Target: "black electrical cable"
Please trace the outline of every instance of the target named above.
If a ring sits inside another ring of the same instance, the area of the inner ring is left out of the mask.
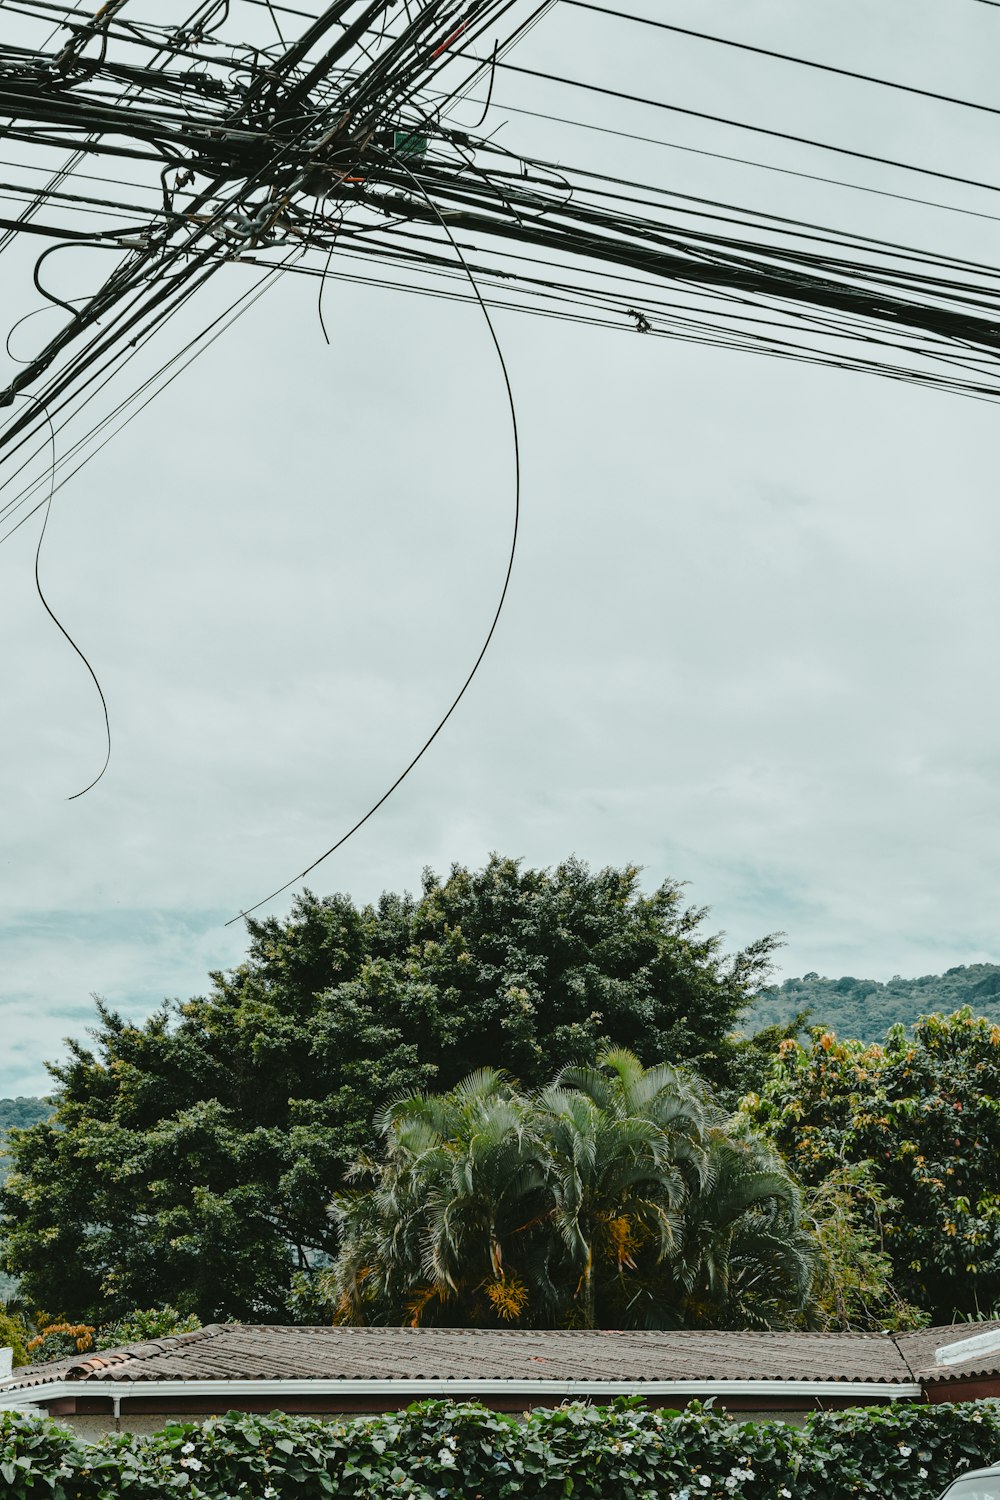
[[[590,266],[583,273],[588,279],[587,283],[552,282],[550,278],[540,279],[515,265],[514,270],[500,270],[477,263],[474,268],[477,274],[494,282],[499,279],[504,286],[520,293],[540,286],[561,291],[573,291],[584,297],[619,297],[625,301],[635,301],[638,290],[645,294],[642,299],[645,305],[661,304],[666,290],[663,285],[650,280]],[[831,318],[842,331],[845,326],[869,328],[865,315],[843,309],[821,314],[817,310],[781,309],[781,326],[786,326],[789,317],[808,318],[813,327],[829,327]],[[426,252],[397,253],[393,258],[396,263],[405,263],[437,275],[445,274],[455,279],[454,265]],[[756,301],[722,287],[686,287],[679,281],[675,288],[685,295],[758,306]],[[517,262],[533,271],[540,268],[564,270],[564,262],[519,251],[499,251],[494,247],[490,253]],[[379,257],[381,247],[358,244],[354,251],[341,251],[345,259]],[[626,286],[628,290],[620,292],[594,288],[588,282],[592,280],[611,283],[612,287]],[[977,362],[992,369],[996,365],[993,356],[977,354]],[[478,248],[467,244],[464,248],[471,254]],[[303,265],[300,270],[312,269]]]
[[[724,289],[686,289],[680,286],[679,290],[688,300],[693,293],[698,296],[754,309],[751,321],[789,330],[789,318],[807,321],[813,333],[832,334],[838,340],[867,342],[937,357],[937,362],[956,362],[952,356],[927,343],[917,346],[884,337],[875,338],[862,318],[859,322],[858,315],[840,312],[824,315],[802,310],[779,309],[779,319],[762,315],[769,302],[758,304],[756,300]],[[663,303],[663,291],[648,282],[625,277],[624,281],[634,283],[627,292],[597,290],[589,285],[554,283],[550,279],[526,275],[522,272],[500,272],[477,263],[475,271],[495,285],[498,276],[504,289],[510,288],[519,294],[535,296],[551,293],[557,301],[563,300],[562,293],[569,293],[587,303],[598,307],[631,313],[630,303],[636,300],[636,288],[644,293],[641,299],[644,308],[658,308],[675,322],[688,301],[677,303],[675,290],[673,305]],[[455,279],[454,265],[437,256],[409,260],[417,268],[432,268],[430,274]],[[971,363],[966,359],[956,361],[959,365],[981,372],[984,366],[995,376],[995,362],[978,355]],[[561,264],[532,257],[525,261],[532,269]],[[728,313],[729,322],[744,322],[743,314]],[[363,258],[373,250],[358,246]],[[605,276],[609,273],[588,271],[588,275]],[[398,282],[386,283],[398,288]],[[502,305],[521,306],[514,302]]]
[[[175,246],[170,253],[170,258],[176,261],[179,255],[185,248],[189,249],[197,239],[202,238],[207,229],[211,227],[212,222],[220,215],[231,210],[232,205],[224,201],[219,204],[212,216],[189,236],[187,242],[179,248]],[[95,357],[109,348],[112,342],[111,338],[105,338],[102,345],[99,341],[96,347],[82,353],[77,361],[76,367],[82,371],[86,366],[81,361],[92,362]],[[145,314],[145,309],[141,309],[137,314],[133,314],[126,318],[123,327],[127,329]],[[72,376],[72,370],[68,377],[64,372],[60,375],[57,389],[65,390],[70,383]],[[321,116],[307,120],[302,129],[300,136],[312,126],[316,126],[318,120]],[[18,428],[22,423],[8,424],[6,431],[7,441]],[[169,308],[166,313],[157,314],[157,321],[169,314]],[[95,309],[95,315],[103,312],[105,307],[101,306]],[[114,360],[113,351],[105,368],[112,364]],[[252,180],[242,188],[244,196],[248,186],[252,186]],[[200,195],[199,201],[204,202],[207,195],[204,193]],[[282,144],[285,150],[289,149],[290,143],[286,142]],[[187,211],[188,218],[192,212],[190,204]],[[254,174],[256,178],[260,178],[260,170]],[[52,400],[52,392],[50,391],[47,399]],[[204,256],[202,255],[196,258],[203,260]],[[212,266],[206,274],[211,274]],[[150,302],[158,299],[151,297]],[[213,263],[217,266],[218,262]]]
[[[488,632],[471,669],[444,715],[403,770],[377,801],[327,850],[298,874],[229,920],[227,926],[246,917],[300,881],[341,847],[380,809],[412,771],[448,723],[475,677],[494,636],[508,593],[517,548],[521,502],[521,460],[516,405],[508,367],[491,315],[473,274],[444,217],[440,214],[416,177],[411,175],[414,184],[438,218],[462,266],[487,326],[501,369],[510,415],[513,443],[514,467],[514,518],[510,547],[502,589]]]
[[[558,169],[563,177],[568,173],[593,183],[636,188],[653,197],[619,193],[605,187],[590,188],[575,181],[574,186],[575,197],[582,192],[615,202],[627,202],[647,207],[665,207],[659,200],[669,199],[672,212],[735,224],[747,224],[749,211],[726,201],[698,197],[669,188],[663,188],[561,162]],[[893,253],[904,259],[975,272],[996,279],[1000,273],[992,264],[971,261],[935,252],[920,251],[907,244],[869,236],[841,232],[813,221],[791,219],[787,216],[760,211],[753,214],[754,219],[769,228],[793,233],[800,239],[821,239],[826,243]],[[520,156],[504,149],[499,153],[506,159],[512,159],[517,165],[516,170],[496,173],[501,179],[523,184],[538,180],[527,177],[527,167],[536,167],[546,171],[555,171],[555,164],[540,158]],[[716,214],[717,209],[729,210],[727,214]],[[616,209],[616,222],[623,222]]]
[[[107,769],[110,761],[112,746],[110,721],[106,699],[98,677],[90,661],[53,610],[42,587],[40,572],[41,553],[50,518],[55,489],[57,455],[55,430],[49,413],[42,407],[48,423],[51,447],[51,457],[48,494],[44,504],[43,521],[36,546],[34,562],[34,578],[38,597],[50,618],[85,666],[93,682],[99,696],[103,712],[107,745],[105,758],[99,773],[78,792],[71,795],[67,800],[75,800],[86,794],[101,780]]]
[[[60,479],[53,492],[57,492],[84,467],[126,426],[133,420],[164,390],[170,385],[269,289],[284,272],[293,269],[293,262],[265,267],[268,273],[256,285],[243,292],[216,318],[166,361],[134,391],[74,443],[61,462],[68,462],[121,413],[129,411],[122,422],[108,434],[96,448],[87,453],[65,478]],[[45,497],[0,538],[0,544],[6,541],[47,503]],[[190,355],[168,379],[157,386],[156,381],[191,350]],[[20,503],[39,488],[39,481],[28,485],[14,503]],[[127,410],[147,390],[151,391],[137,408]]]
[[[1000,115],[1000,108],[941,93],[789,54],[622,11],[594,3],[590,0],[562,0],[565,4],[611,17],[674,33],[812,69],[880,86],[925,98],[995,115]]]
[[[277,35],[282,45],[287,45],[286,40],[281,30],[272,0],[263,0],[274,24]]]
[[[220,204],[219,207],[219,211],[225,211],[225,205]],[[198,234],[196,234],[196,238],[197,237],[201,236],[202,231],[198,231]],[[129,325],[126,320],[126,324],[124,324],[124,327],[130,326]],[[108,343],[107,345],[105,341],[105,345],[103,345],[104,348],[108,347]],[[64,387],[64,382],[63,385]]]
[[[494,107],[500,112],[517,114],[608,135],[616,138],[745,166],[782,175],[839,187],[858,192],[993,222],[1000,222],[1000,216],[877,188],[845,180],[778,166],[753,159],[740,157],[637,134],[570,118],[498,102]],[[481,101],[469,98],[468,103],[480,103]],[[995,1],[1000,9],[1000,0]]]
[[[170,259],[176,261],[185,248],[189,248],[211,228],[212,219],[210,218],[207,224],[203,224],[187,237],[186,243],[180,247],[174,246],[170,253]],[[15,391],[29,383],[33,377],[33,369],[28,369],[13,381],[9,389]],[[3,435],[3,440],[9,442],[10,438],[24,423],[15,422],[8,425]],[[78,322],[92,321],[95,314],[105,311],[103,305],[98,305],[95,311],[79,314]],[[217,219],[222,214],[227,211],[227,205],[223,203],[218,206],[213,217]],[[243,192],[245,196],[245,192],[253,185],[253,178],[248,183],[244,184]],[[58,338],[54,345],[50,344],[49,349],[55,347],[57,353],[61,346]],[[135,321],[134,317],[124,323],[125,330]],[[298,134],[299,139],[309,127],[308,122]],[[198,201],[205,203],[207,193],[202,193]],[[261,173],[261,168],[253,176],[259,180]],[[285,142],[283,146],[285,150],[289,149],[290,143]],[[190,205],[187,211],[189,218],[192,211]],[[205,259],[204,252],[202,252],[198,258]],[[65,388],[66,380],[64,375],[63,380],[63,388]],[[214,253],[210,247],[209,255]],[[107,347],[106,339],[103,347]],[[276,156],[275,161],[280,158]],[[220,263],[216,261],[216,266]]]
[[[570,217],[589,227],[585,231],[578,227],[565,233],[559,248],[573,255],[585,255],[589,260],[607,258],[614,261],[616,256],[608,256],[606,245],[594,235],[606,236],[613,227],[631,236],[639,231],[643,222],[633,216],[612,215],[608,207],[611,199],[622,196],[603,188],[598,204],[584,212],[571,213]],[[734,255],[768,255],[776,267],[789,260],[787,253],[779,247],[758,245],[730,238],[726,240],[703,234],[698,235],[689,230],[679,239],[675,233],[672,240],[665,237],[663,226],[654,226],[654,236],[663,248],[683,248],[687,255],[694,254],[703,261],[712,260],[725,269],[721,271],[722,276],[737,277],[742,274]],[[807,256],[800,251],[790,259],[801,267],[812,265],[828,276],[854,278],[861,286],[870,282],[873,287],[886,280],[884,269],[873,263],[866,266],[831,260],[829,256]],[[787,317],[802,319],[803,314],[791,305],[802,296],[799,287],[801,275],[789,267],[781,273],[785,283],[775,279],[758,283],[764,295],[788,298]],[[936,323],[924,321],[922,338],[932,335],[953,338],[957,347],[963,340],[962,328],[974,328],[973,324],[948,323],[946,309],[935,312]],[[533,191],[533,196],[519,200],[527,211],[541,213],[549,216],[562,214],[562,206]],[[925,277],[916,285],[921,298],[940,296],[949,290],[944,280]],[[847,298],[846,291],[838,294],[839,301],[826,299],[829,306],[841,308],[840,317],[844,309],[852,307],[859,311],[862,304]],[[449,187],[451,199],[475,204],[477,195],[467,184],[459,195]],[[500,206],[508,216],[518,212],[509,190],[500,194]],[[820,328],[831,313],[821,315],[814,306],[809,315],[811,328]],[[888,279],[897,292],[905,286],[906,277],[897,268]],[[493,233],[503,228],[500,224],[481,219],[476,226]],[[212,216],[230,211],[231,204],[219,202]],[[700,217],[719,217],[705,214],[704,207],[680,210],[687,213],[697,212]],[[904,304],[899,304],[899,312],[892,312],[891,316],[908,315],[911,311]],[[674,273],[680,282],[684,281],[683,266],[678,262]],[[493,183],[488,185],[493,193],[500,193],[496,173]],[[876,242],[873,249],[882,254],[887,248],[883,242]],[[658,275],[659,267],[650,265],[646,268],[649,274]],[[633,195],[631,201],[650,207],[649,200],[636,200]],[[743,220],[733,219],[733,223],[743,231]],[[546,193],[552,185],[543,181],[540,185]],[[617,262],[628,265],[628,259],[618,255]],[[789,221],[785,221],[780,232],[786,234]],[[544,13],[544,6],[536,9],[535,16]],[[699,270],[695,279],[702,279],[704,272]],[[801,230],[792,226],[793,233],[800,234]],[[493,212],[497,211],[498,205],[493,205]],[[403,55],[397,46],[397,55]],[[491,24],[487,17],[484,24]]]
[[[496,66],[513,72],[623,101],[704,120],[874,163],[992,192],[1000,192],[1000,185],[972,179],[804,137],[794,133],[775,130],[730,118],[608,88],[539,70],[501,61]]]
[[[244,0],[245,3],[257,5],[262,8],[314,22],[317,18],[316,12],[309,12],[291,7],[276,0]]]
[[[996,387],[901,366],[888,366],[884,360],[865,360],[856,355],[833,356],[793,346],[770,335],[763,343],[760,336],[752,334],[732,334],[723,327],[704,326],[701,331],[677,333],[677,327],[697,328],[697,322],[671,315],[669,326],[652,329],[654,336],[745,352],[752,352],[801,363],[877,375],[920,387],[952,392],[967,398],[995,402],[1000,395]],[[614,318],[575,314],[564,310],[537,308],[490,298],[491,306],[593,326],[623,330],[622,309],[618,309]],[[471,297],[400,283],[333,272],[332,277],[360,284],[452,301],[472,301]],[[320,274],[301,265],[298,270],[309,274]],[[885,343],[866,336],[864,342]],[[630,318],[627,331],[634,332],[634,325]]]
[[[394,168],[416,186],[459,258],[463,270],[447,272],[453,279],[467,277],[476,301],[487,320],[505,376],[515,440],[515,464],[519,482],[516,412],[504,358],[477,277],[513,279],[515,292],[523,298],[549,298],[549,307],[505,304],[522,310],[607,326],[610,319],[634,318],[638,331],[741,349],[753,349],[778,357],[839,368],[864,369],[911,383],[993,397],[995,388],[982,383],[995,358],[989,321],[970,317],[966,309],[994,308],[985,291],[908,268],[913,262],[940,268],[942,259],[919,256],[881,241],[867,241],[868,261],[842,259],[845,246],[857,252],[860,237],[809,234],[800,222],[763,215],[718,214],[706,200],[688,199],[698,207],[671,208],[677,213],[696,216],[704,225],[675,225],[622,212],[620,204],[663,209],[661,201],[573,183],[563,199],[561,186],[537,175],[547,164],[534,162],[534,177],[523,164],[521,183],[510,180],[512,174],[496,172],[491,177],[469,158],[464,175],[460,168],[450,176],[432,160],[420,169],[422,181],[401,161]],[[203,225],[170,250],[166,263],[178,268],[168,297],[159,306],[136,272],[127,283],[127,296],[137,300],[116,316],[117,336],[139,326],[133,343],[147,339],[200,286],[200,273],[218,264],[194,249],[211,224],[221,233],[227,216],[242,211],[244,223],[274,225],[280,211],[287,214],[288,231],[317,246],[328,231],[327,263],[320,280],[320,293],[327,278],[336,238],[331,226],[310,224],[299,205],[287,205],[294,187],[281,200],[279,188],[270,189],[264,205],[247,202],[248,184],[227,199],[216,183],[200,200],[207,208]],[[438,43],[429,60],[434,61],[455,41],[454,50],[438,65],[442,68],[464,53],[493,20],[477,13],[480,31],[463,24],[440,42],[440,34],[427,41],[427,26],[413,25],[390,45],[391,60],[379,54],[369,69],[342,77],[343,96],[385,118],[390,99],[395,107],[414,98],[419,79],[427,84],[427,47]],[[473,232],[517,239],[523,213],[532,216],[531,232],[523,236],[524,243],[588,261],[587,275],[648,287],[640,306],[664,308],[672,327],[654,329],[646,317],[625,304],[638,302],[633,292],[574,286],[539,277],[524,268],[542,264],[524,252],[516,273],[485,271],[464,254],[450,226],[460,222]],[[132,112],[135,131],[167,148],[164,128],[175,133],[169,139],[189,144],[219,116],[203,99],[201,112],[162,104],[165,87],[147,85],[142,107]],[[50,380],[50,399],[65,393],[64,407],[79,398],[74,417],[93,396],[82,396],[74,379],[91,384],[98,359],[108,357],[101,371],[118,372],[120,348],[100,334],[72,359],[69,378],[62,368]],[[85,129],[88,122],[104,125],[120,110],[119,95],[105,84],[116,76],[110,69],[93,88],[85,109],[76,101],[47,104],[72,129]],[[513,546],[503,594],[482,652],[447,714],[397,781],[351,830],[319,859],[264,901],[272,899],[304,876],[342,844],[384,803],[436,738],[472,680],[496,626],[509,583]],[[952,181],[996,191],[994,186],[752,126],[741,128]],[[430,255],[411,252],[409,261],[392,248],[373,242],[371,254],[386,267],[408,267],[426,276],[446,274]],[[549,75],[534,74],[608,96],[668,109],[676,107]],[[336,104],[323,71],[326,61],[305,76],[314,80],[328,120]],[[287,73],[272,98],[294,100],[303,87],[301,75]],[[659,279],[660,298],[653,298],[652,283],[604,269],[607,265],[632,267]],[[848,347],[895,350],[895,364],[885,357],[827,351],[826,344]],[[280,160],[282,150],[299,185],[304,162],[285,141],[271,159]],[[456,5],[428,5],[418,13],[418,23],[430,16],[458,16]],[[934,359],[940,368],[929,373],[900,364],[901,358]],[[274,146],[271,136],[231,130],[231,139]],[[659,190],[589,173],[590,178],[659,195]],[[941,365],[976,373],[979,385],[968,377],[942,373]],[[360,43],[348,29],[327,56],[339,57],[348,35]],[[444,199],[458,205],[454,219],[445,220]],[[595,308],[598,317],[573,312],[573,304]],[[238,177],[245,146],[239,144],[233,175]],[[364,16],[386,13],[375,0]],[[762,228],[773,236],[771,242],[760,240],[762,219],[770,220]],[[721,222],[733,227],[725,237],[713,226]],[[719,117],[678,109],[682,113],[719,121]],[[453,297],[456,293],[427,290],[420,294]],[[823,248],[805,250],[800,242],[812,240]],[[515,72],[531,74],[535,71],[500,63]],[[326,18],[346,7],[334,5],[327,9]],[[519,512],[519,487],[515,507],[515,537]],[[235,252],[233,233],[229,234],[229,255]],[[194,270],[183,257],[194,252]],[[392,213],[390,197],[385,197],[385,212]],[[479,63],[474,77],[491,63]],[[977,274],[986,274],[989,268],[973,267]],[[885,321],[900,318],[899,326]]]

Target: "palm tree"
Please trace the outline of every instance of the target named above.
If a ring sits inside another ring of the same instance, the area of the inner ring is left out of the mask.
[[[371,1191],[342,1196],[334,1205],[342,1230],[341,1250],[329,1279],[340,1317],[351,1320],[412,1321],[474,1322],[488,1316],[491,1301],[501,1317],[519,1316],[523,1303],[522,1280],[508,1263],[535,1260],[530,1233],[546,1217],[548,1202],[540,1145],[531,1128],[530,1111],[502,1072],[481,1069],[444,1096],[410,1095],[387,1107],[378,1123],[385,1142],[385,1160],[360,1164],[356,1174],[375,1178]]]
[[[645,1070],[633,1054],[619,1050],[605,1053],[594,1068],[569,1068],[539,1094],[522,1094],[502,1072],[482,1069],[445,1096],[411,1095],[388,1106],[379,1123],[385,1146],[381,1161],[360,1163],[356,1173],[371,1185],[336,1201],[342,1249],[325,1282],[337,1319],[356,1321],[469,1324],[513,1322],[535,1326],[677,1326],[692,1322],[767,1323],[805,1304],[813,1270],[797,1190],[772,1153],[755,1139],[735,1139],[724,1130],[719,1112],[695,1077],[665,1064]]]
[[[790,1314],[798,1320],[808,1315],[816,1263],[816,1241],[806,1228],[801,1192],[775,1151],[757,1136],[734,1137],[717,1127],[708,1140],[708,1173],[704,1187],[688,1201],[683,1239],[671,1271],[684,1291],[685,1321],[720,1327],[789,1327]]]
[[[614,1316],[605,1302],[621,1304],[623,1283],[638,1269],[634,1256],[640,1245],[660,1262],[670,1257],[676,1245],[684,1205],[693,1187],[701,1181],[705,1169],[704,1133],[709,1110],[703,1091],[690,1076],[665,1064],[646,1070],[632,1052],[621,1049],[604,1052],[595,1067],[565,1068],[554,1084],[533,1099],[547,1151],[553,1225],[558,1232],[570,1273],[577,1279],[572,1295],[578,1322],[594,1327],[601,1301],[601,1322]]]

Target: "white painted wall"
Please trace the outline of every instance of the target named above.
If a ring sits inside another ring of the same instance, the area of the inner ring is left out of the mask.
[[[4,1347],[0,1346],[0,1380],[12,1374],[12,1361],[13,1351],[11,1347]]]

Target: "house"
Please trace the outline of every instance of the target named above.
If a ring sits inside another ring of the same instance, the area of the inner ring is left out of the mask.
[[[480,1401],[498,1410],[517,1411],[579,1399],[601,1404],[621,1395],[641,1395],[651,1407],[677,1407],[710,1397],[736,1419],[771,1417],[800,1422],[809,1410],[910,1401],[962,1401],[1000,1395],[1000,1321],[976,1325],[962,1324],[904,1334],[716,1331],[557,1331],[213,1325],[195,1332],[15,1370],[0,1381],[0,1407],[49,1414],[88,1437],[116,1428],[147,1433],[172,1420],[193,1420],[227,1411],[296,1413],[324,1417],[399,1409],[428,1396]]]

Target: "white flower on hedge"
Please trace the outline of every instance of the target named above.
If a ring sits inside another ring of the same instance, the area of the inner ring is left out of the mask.
[[[448,1436],[445,1440],[446,1446],[452,1450],[456,1450],[458,1445],[457,1440],[454,1436]]]
[[[725,1479],[724,1484],[725,1488],[730,1491],[734,1490],[739,1482],[738,1479],[731,1474]]]
[[[278,1493],[274,1487],[269,1484],[263,1489],[263,1495],[266,1500],[274,1500]]]
[[[912,1448],[899,1443],[899,1451],[902,1457],[906,1458],[910,1456],[912,1452]]]
[[[442,1447],[438,1453],[438,1459],[440,1464],[445,1467],[454,1467],[456,1462],[453,1452],[448,1447]]]
[[[784,1486],[779,1489],[779,1496],[784,1500],[792,1500],[792,1492]]]
[[[202,1461],[194,1457],[185,1457],[180,1460],[180,1466],[198,1471],[204,1467]]]
[[[190,1454],[195,1452],[195,1446],[191,1440],[182,1445],[181,1452],[185,1454]]]
[[[712,1481],[709,1475],[703,1474],[698,1477],[698,1483],[702,1488],[707,1489],[711,1487]]]
[[[918,1470],[919,1477],[923,1479],[928,1477],[928,1470],[924,1467],[920,1467]]]

